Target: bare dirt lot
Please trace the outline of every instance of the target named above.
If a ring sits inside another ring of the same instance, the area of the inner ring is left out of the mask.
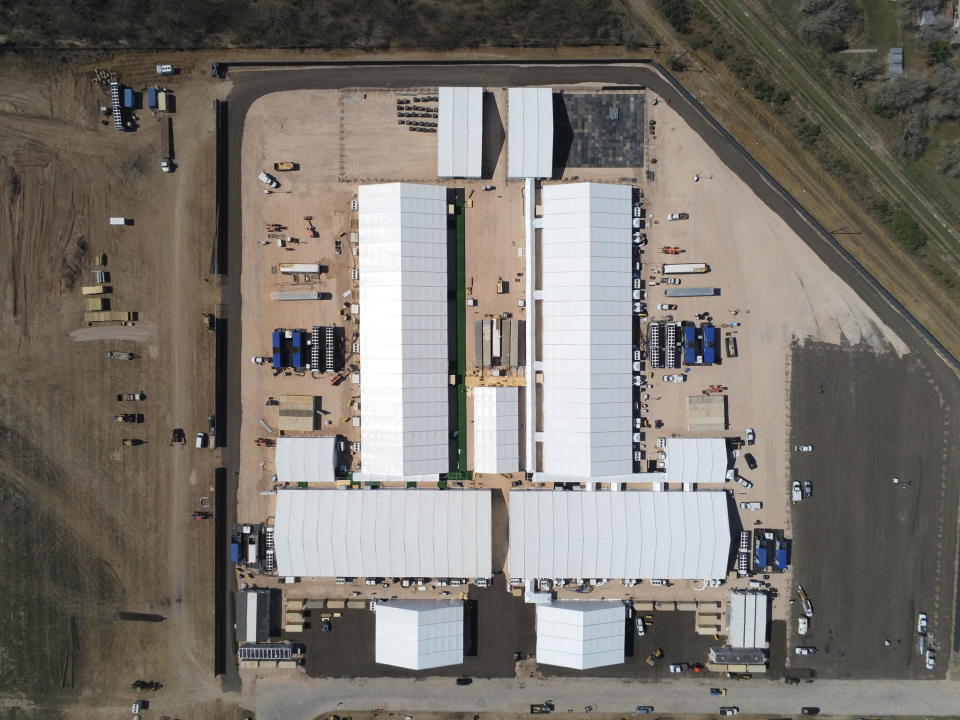
[[[159,167],[159,130],[148,110],[140,111],[140,131],[124,134],[100,123],[96,111],[106,94],[93,80],[93,67],[78,65],[48,75],[10,60],[0,77],[0,263],[6,276],[0,284],[0,363],[0,520],[7,529],[0,544],[0,564],[9,588],[0,602],[0,655],[6,658],[0,693],[44,708],[40,713],[52,718],[55,706],[130,707],[132,680],[153,679],[166,685],[150,699],[158,711],[178,705],[200,688],[212,689],[212,523],[190,520],[202,497],[209,497],[218,453],[168,445],[172,428],[183,427],[188,435],[205,429],[212,406],[212,334],[201,325],[201,312],[213,312],[218,291],[208,272],[212,241],[212,131],[209,83],[184,75],[170,83],[179,98],[174,121],[178,172],[163,175]],[[113,309],[138,312],[138,325],[102,331],[84,326],[81,285],[92,285],[96,257],[106,253]],[[123,81],[137,87],[152,80],[151,63],[130,57],[114,66]],[[117,424],[111,418],[122,412],[143,414],[141,424]],[[135,361],[108,360],[107,350],[133,351]],[[110,215],[133,217],[132,227],[109,226]],[[117,393],[145,392],[142,402],[117,401]],[[121,619],[121,612],[143,613],[143,621]],[[122,438],[143,440],[139,447],[122,447]]]

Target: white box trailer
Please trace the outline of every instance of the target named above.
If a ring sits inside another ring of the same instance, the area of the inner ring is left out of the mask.
[[[280,263],[280,270],[281,274],[319,274],[321,271],[321,266],[317,263]]]
[[[664,264],[662,270],[663,274],[688,274],[705,273],[709,271],[709,266],[704,263],[681,263],[679,264]]]
[[[271,293],[271,299],[277,301],[291,301],[314,300],[322,300],[322,293],[319,291],[280,291]]]
[[[110,217],[110,225],[124,226],[130,224],[130,219],[123,217]]]

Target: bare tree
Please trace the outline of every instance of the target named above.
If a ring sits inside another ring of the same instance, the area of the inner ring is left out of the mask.
[[[926,99],[931,94],[931,87],[926,81],[905,76],[899,76],[884,84],[872,97],[874,112],[884,117],[890,118]]]
[[[951,178],[960,178],[960,143],[956,143],[945,148],[942,153],[939,167],[941,172]]]

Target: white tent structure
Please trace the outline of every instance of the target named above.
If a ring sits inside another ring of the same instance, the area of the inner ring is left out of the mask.
[[[722,438],[673,438],[667,437],[665,447],[666,456],[665,467],[665,481],[671,483],[724,483],[728,464],[728,454],[726,440]]]
[[[438,177],[465,178],[480,178],[482,173],[482,150],[483,106],[481,87],[439,87],[439,102],[437,143],[438,161]]]
[[[336,453],[334,437],[282,437],[277,439],[275,461],[278,482],[295,484],[303,482],[335,482]]]
[[[536,658],[538,663],[559,666],[581,670],[624,663],[625,657],[626,608],[622,601],[565,601],[547,605],[537,605],[537,637]]]
[[[630,491],[606,492],[533,491],[511,491],[509,513],[509,575],[513,578],[705,579],[726,578],[731,538],[726,493],[717,491],[677,492]]]
[[[282,489],[277,492],[274,538],[278,575],[286,577],[387,577],[490,578],[492,573],[491,520],[491,491],[485,490],[377,489],[373,490]]]
[[[368,185],[359,187],[359,218],[360,344],[363,366],[361,387],[363,472],[387,479],[433,475],[449,470],[448,430],[447,216],[446,187],[395,183],[383,185]]]
[[[543,435],[542,468],[546,474],[588,478],[630,474],[633,470],[632,424],[632,206],[631,187],[592,183],[578,183],[543,187],[542,276]]]
[[[519,471],[519,387],[474,387],[473,393],[474,439],[474,471],[484,473],[510,473]]]
[[[421,670],[463,663],[464,647],[464,607],[462,601],[428,600],[409,600],[378,603],[376,607],[375,652],[375,662],[415,670]]]
[[[769,599],[767,593],[751,591],[731,591],[729,605],[729,645],[734,648],[767,648],[769,644],[767,639],[769,618]]]
[[[509,88],[508,93],[508,179],[537,178],[548,178],[552,176],[554,126],[553,121],[553,94],[551,88]]]

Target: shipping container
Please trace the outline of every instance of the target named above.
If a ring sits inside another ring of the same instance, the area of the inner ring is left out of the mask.
[[[665,289],[665,297],[706,297],[718,295],[718,288],[700,287],[673,287]]]
[[[271,293],[271,299],[277,301],[291,301],[318,300],[322,300],[322,293],[319,291],[279,291]]]
[[[158,110],[161,112],[171,112],[172,100],[172,96],[170,93],[163,91],[158,91],[157,98]]]
[[[663,274],[688,274],[705,273],[709,271],[709,266],[704,263],[680,263],[678,264],[664,264],[662,270]]]
[[[281,263],[279,267],[282,274],[318,274],[321,272],[321,268],[320,264],[314,263]]]
[[[133,109],[135,105],[135,97],[133,89],[128,87],[123,89],[122,97],[122,101],[123,107],[129,109]]]
[[[101,284],[90,286],[82,286],[81,291],[84,296],[108,294],[112,292],[112,286]]]
[[[110,225],[122,226],[131,224],[129,218],[119,217],[110,217],[109,219]]]
[[[158,92],[156,88],[149,88],[147,91],[147,104],[150,109],[156,110],[158,106],[158,102],[157,97]]]

